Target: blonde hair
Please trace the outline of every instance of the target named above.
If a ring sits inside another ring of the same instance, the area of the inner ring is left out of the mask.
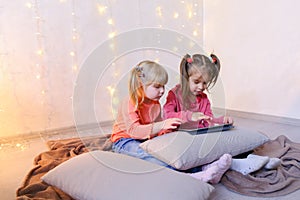
[[[193,97],[191,94],[189,87],[189,77],[196,71],[206,72],[210,79],[207,84],[207,90],[215,85],[216,82],[219,74],[220,68],[220,62],[217,56],[213,54],[210,55],[210,58],[204,55],[199,54],[195,54],[191,56],[187,53],[182,60],[180,64],[180,79],[183,103],[184,108],[189,108],[190,104],[192,101]]]
[[[137,109],[144,101],[145,97],[144,89],[144,86],[147,86],[153,83],[156,83],[161,85],[165,85],[168,81],[168,76],[167,72],[162,66],[157,63],[152,61],[147,60],[141,62],[135,67],[131,70],[131,72],[129,80],[129,92],[131,101],[133,102]]]

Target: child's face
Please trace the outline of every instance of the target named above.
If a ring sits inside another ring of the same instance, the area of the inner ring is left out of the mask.
[[[164,85],[163,85],[156,83],[151,83],[150,85],[146,86],[145,87],[145,96],[149,99],[157,101],[161,98],[164,93],[165,90]]]
[[[196,96],[199,95],[204,92],[205,89],[207,89],[207,83],[208,83],[210,79],[209,80],[209,75],[206,73],[204,73],[199,70],[197,70],[192,73],[188,80],[191,93]]]

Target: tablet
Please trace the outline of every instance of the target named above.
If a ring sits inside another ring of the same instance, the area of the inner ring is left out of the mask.
[[[208,127],[192,129],[180,129],[179,127],[179,131],[184,131],[189,133],[193,135],[208,133],[215,132],[220,132],[229,130],[234,128],[234,126],[231,122],[231,124],[220,124]]]

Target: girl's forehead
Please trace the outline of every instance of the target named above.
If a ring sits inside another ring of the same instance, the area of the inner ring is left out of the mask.
[[[196,71],[192,71],[190,74],[190,78],[195,79],[204,79],[207,83],[211,78],[208,72],[204,70],[194,70]]]

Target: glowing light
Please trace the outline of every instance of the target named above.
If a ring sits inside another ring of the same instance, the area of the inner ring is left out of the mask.
[[[156,6],[156,12],[158,16],[162,16],[162,9],[159,5],[157,8]]]
[[[109,19],[107,22],[108,24],[113,25],[114,24],[113,19]]]
[[[192,11],[188,11],[188,17],[189,19],[192,18],[192,14],[193,15]]]
[[[116,33],[114,32],[110,32],[112,33],[109,33],[108,37],[111,38],[115,37]]]
[[[73,35],[72,38],[73,40],[77,40],[79,38],[75,35]]]
[[[107,86],[107,88],[109,92],[110,96],[113,96],[115,91],[115,88],[111,86]]]
[[[179,16],[179,13],[175,12],[173,16],[176,20]]]
[[[41,49],[36,52],[36,53],[41,56],[42,54],[43,56],[44,51],[43,53],[43,49],[42,51]]]
[[[193,36],[197,36],[198,34],[197,30],[194,30],[193,32]]]
[[[73,58],[75,56],[75,52],[71,51],[70,54]]]
[[[78,70],[78,66],[76,65],[77,64],[73,65],[73,69],[72,67],[73,71],[77,71]]]
[[[31,3],[27,2],[26,5],[26,7],[31,9],[33,6]]]
[[[41,77],[41,75],[39,73],[37,76],[36,74],[36,79],[40,79]]]
[[[106,6],[98,5],[98,11],[102,16],[106,11],[107,7]]]
[[[42,90],[41,93],[43,95],[46,93],[45,90]]]

